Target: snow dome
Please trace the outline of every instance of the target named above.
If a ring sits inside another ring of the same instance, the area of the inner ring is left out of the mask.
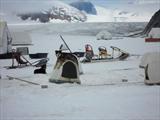
[[[101,31],[96,35],[97,40],[101,40],[99,39],[106,40],[111,40],[112,38],[112,34],[107,31],[103,31],[105,30]]]

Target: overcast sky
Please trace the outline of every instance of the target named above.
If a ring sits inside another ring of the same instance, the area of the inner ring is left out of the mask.
[[[68,3],[76,1],[89,1],[95,4],[102,6],[113,6],[111,7],[117,6],[121,6],[131,4],[149,4],[153,3],[160,4],[160,0],[60,0],[65,2]]]
[[[48,7],[49,9],[52,5],[52,2],[55,1],[62,1],[66,3],[72,3],[70,2],[81,1],[79,0],[0,0],[1,3],[0,4],[1,5],[0,8],[0,13],[8,11],[15,11],[16,8],[18,11],[33,10],[33,9],[36,10],[44,9]],[[122,8],[128,6],[129,10],[132,6],[133,5],[151,4],[155,4],[154,7],[151,5],[149,6],[149,10],[155,9],[156,6],[156,10],[158,8],[160,8],[160,0],[81,0],[84,1],[89,1],[96,5],[101,6],[108,8],[114,8],[112,9],[118,8]]]

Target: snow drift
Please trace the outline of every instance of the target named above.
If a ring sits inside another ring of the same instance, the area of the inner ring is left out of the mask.
[[[105,30],[101,31],[96,35],[97,40],[102,40],[100,39],[105,40],[111,40],[112,38],[112,34],[107,31],[103,31]]]

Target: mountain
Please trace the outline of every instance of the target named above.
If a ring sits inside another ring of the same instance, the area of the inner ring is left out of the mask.
[[[67,4],[60,2],[55,2],[53,3],[51,8],[48,8],[48,10],[36,12],[24,13],[20,13],[16,15],[21,18],[23,20],[27,20],[27,19],[43,22],[43,23],[48,22],[54,22],[54,20],[58,20],[72,22],[85,22],[86,20],[86,15],[82,12],[75,8]]]
[[[69,4],[66,4],[69,2],[62,2],[55,0],[45,0],[41,1],[37,0],[18,0],[14,1],[8,0],[2,0],[1,10],[0,13],[0,17],[10,23],[15,23],[26,22],[24,23],[36,22],[34,23],[41,22],[45,23],[48,22],[54,23],[75,22],[147,22],[149,21],[151,17],[157,9],[157,5],[155,4],[135,4],[131,4],[126,6],[120,7],[102,7],[97,5],[99,4],[94,4],[90,2],[83,0],[77,2],[73,2]]]
[[[132,11],[125,9],[118,8],[114,9],[106,8],[98,6],[95,6],[97,13],[96,15],[87,14],[87,21],[85,22],[148,22],[152,15],[152,13],[148,13],[143,11],[134,11],[134,10]]]
[[[12,20],[12,19],[17,17],[21,19],[21,21],[26,21],[26,22],[30,21],[43,22],[41,23],[50,22],[85,22],[86,20],[87,19],[85,14],[79,10],[65,3],[58,1],[35,1],[28,1],[22,0],[16,3],[15,1],[15,3],[11,1],[10,1],[2,6],[4,6],[2,10],[3,10],[2,12],[4,12],[3,15],[4,18],[10,19],[11,22]],[[19,19],[16,20],[20,21]],[[11,4],[8,4],[9,3]],[[2,14],[1,12],[0,13]]]
[[[105,7],[95,6],[97,13],[96,15],[88,14],[87,15],[87,21],[85,22],[114,22],[114,20],[112,10],[104,8]]]
[[[98,6],[98,4],[94,4],[95,10],[96,8],[97,14],[95,15],[87,14],[87,21],[85,22],[149,22],[149,21],[154,13],[159,10],[159,5],[155,3],[148,3],[144,4],[128,4],[118,5],[114,7],[112,5],[112,7],[108,5],[108,7],[106,4],[106,7]]]
[[[145,28],[143,32],[143,34],[148,34],[152,28],[157,27],[159,27],[160,29],[160,8],[152,17],[149,22]]]
[[[80,11],[84,11],[85,13],[90,14],[96,15],[97,13],[95,6],[90,2],[88,1],[78,1],[76,2],[70,3],[70,5],[80,10]]]

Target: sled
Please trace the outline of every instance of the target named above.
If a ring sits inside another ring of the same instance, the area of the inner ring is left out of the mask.
[[[99,55],[95,55],[89,58],[91,59],[88,59],[88,57],[83,59],[81,62],[84,63],[90,63],[105,62],[120,61],[126,60],[130,55],[130,54],[122,50],[117,47],[112,46],[110,47],[112,50],[112,54],[108,54],[106,48],[103,46],[102,46],[98,48],[99,50]],[[114,53],[116,50],[119,54],[116,58],[114,54]]]
[[[48,58],[44,58],[33,62],[31,62],[24,57],[24,56],[17,52],[12,52],[12,65],[10,66],[6,66],[4,67],[8,69],[23,68],[29,66],[38,67],[42,67],[46,66],[46,65],[49,60]],[[15,66],[14,63],[14,59],[15,59],[18,65]]]
[[[47,58],[48,53],[36,53],[34,54],[29,54],[29,57],[32,59],[36,59]]]
[[[3,53],[5,54],[0,54],[0,59],[11,59],[12,57],[12,53]]]

